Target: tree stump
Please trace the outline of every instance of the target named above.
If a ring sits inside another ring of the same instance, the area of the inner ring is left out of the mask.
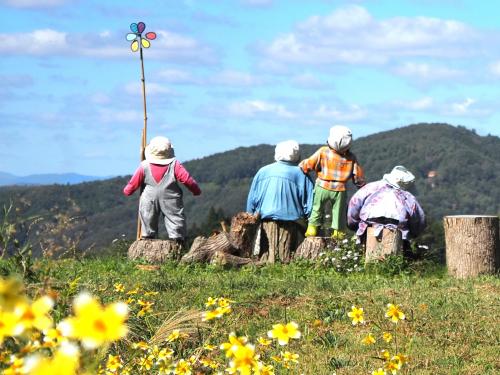
[[[141,239],[133,242],[128,251],[128,259],[143,259],[150,263],[162,263],[168,260],[178,260],[181,258],[182,248],[182,244],[176,241],[155,239]]]
[[[230,242],[234,248],[238,249],[238,255],[242,257],[251,257],[255,242],[255,238],[260,221],[258,215],[253,215],[246,212],[239,212],[231,219],[230,236]]]
[[[260,235],[260,258],[262,262],[273,263],[277,262],[288,263],[292,258],[292,254],[296,249],[299,244],[300,231],[299,227],[295,222],[283,221],[263,221],[262,223]]]
[[[402,235],[400,231],[396,229],[392,230],[384,227],[379,236],[375,236],[375,228],[368,226],[366,234],[366,246],[365,263],[384,260],[386,256],[395,255],[400,255],[403,251],[403,246]]]
[[[298,258],[314,260],[320,256],[318,255],[328,249],[332,249],[336,247],[337,241],[330,237],[306,237],[297,249],[294,256],[294,259],[300,259]]]
[[[499,220],[498,216],[483,215],[457,215],[444,217],[444,225],[446,249],[446,262],[449,274],[459,278],[473,277],[483,274],[495,274],[499,268],[500,262],[499,235]]]
[[[222,232],[208,238],[202,237],[197,237],[194,241],[188,253],[187,253],[182,257],[181,261],[186,263],[193,262],[210,262],[216,251],[231,254],[235,253],[238,251],[232,244],[230,240],[230,233]]]
[[[211,259],[211,263],[220,265],[225,266],[229,265],[230,266],[236,266],[251,265],[249,264],[256,265],[260,265],[261,263],[260,261],[249,258],[236,256],[220,251],[216,251],[213,255]]]

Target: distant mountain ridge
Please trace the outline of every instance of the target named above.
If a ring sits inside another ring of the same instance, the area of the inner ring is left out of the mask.
[[[456,214],[500,214],[500,138],[495,136],[480,136],[471,130],[446,124],[416,124],[355,139],[352,149],[363,167],[368,181],[378,180],[396,165],[404,165],[416,175],[414,193],[423,207],[430,222],[442,223],[442,216]],[[126,198],[121,191],[130,177],[123,176],[105,180],[88,182],[72,185],[26,186],[0,187],[0,208],[12,201],[15,206],[16,221],[22,222],[23,218],[36,217],[44,218],[39,225],[48,225],[43,228],[31,228],[30,240],[37,242],[54,231],[48,224],[66,218],[67,227],[56,236],[78,239],[79,246],[86,248],[94,245],[96,249],[109,246],[114,239],[134,239],[137,217],[138,195]],[[242,147],[183,163],[192,176],[199,182],[203,192],[201,196],[195,198],[186,190],[184,196],[185,210],[190,235],[197,235],[209,216],[217,226],[218,221],[214,220],[214,210],[228,217],[239,211],[245,210],[248,191],[253,177],[259,168],[272,162],[274,158],[274,145],[257,145],[249,147]],[[302,158],[310,156],[320,145],[303,145],[301,149]],[[349,183],[350,195],[355,188]]]
[[[84,182],[94,181],[106,179],[110,177],[103,177],[82,175],[74,173],[50,174],[36,174],[24,176],[18,176],[4,172],[0,172],[0,186],[19,185],[38,185],[61,184],[76,184]]]

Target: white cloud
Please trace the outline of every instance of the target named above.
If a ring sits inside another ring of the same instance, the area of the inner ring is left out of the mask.
[[[231,70],[226,70],[214,76],[210,81],[215,84],[229,86],[253,86],[259,84],[260,80],[256,77],[248,73]]]
[[[130,55],[130,49],[124,41],[122,33],[113,33],[109,31],[93,34],[71,34],[51,29],[41,29],[25,33],[0,34],[0,39],[4,41],[2,48],[4,55],[61,56],[68,56],[98,58],[120,58]],[[181,62],[189,64],[197,64],[201,63],[208,64],[215,63],[217,58],[212,48],[196,39],[191,37],[163,30],[156,31],[158,37],[151,43],[151,47],[146,51],[148,58],[167,60],[171,62]]]
[[[308,89],[316,89],[325,88],[325,84],[319,79],[314,75],[310,73],[303,73],[292,77],[292,84],[298,87]]]
[[[470,98],[466,98],[464,101],[456,103],[452,103],[451,106],[451,112],[456,115],[462,115],[466,114],[470,111],[470,107],[477,101],[474,99]]]
[[[141,123],[143,120],[143,113],[139,111],[131,110],[117,110],[105,108],[98,111],[98,118],[99,122],[107,124],[130,123]]]
[[[146,82],[146,95],[172,95],[173,91],[163,85],[157,83],[151,82]],[[142,95],[142,84],[139,82],[131,82],[125,85],[125,91],[127,94],[136,96],[138,95]]]
[[[280,104],[259,100],[246,100],[248,101],[237,102],[231,103],[228,107],[228,112],[234,116],[251,118],[256,117],[260,115],[273,115],[282,118],[292,118],[296,116],[293,113],[287,110],[286,107]]]
[[[367,118],[368,114],[366,110],[362,108],[358,105],[354,104],[349,106],[345,108],[341,108],[337,106],[320,105],[318,109],[313,112],[313,116],[319,119],[326,119],[331,122],[345,122],[345,123],[357,121]]]
[[[4,4],[11,7],[18,8],[48,8],[57,7],[63,5],[69,1],[67,0],[2,0],[0,3]]]
[[[165,70],[160,70],[157,74],[160,79],[164,80],[169,83],[176,84],[196,84],[200,81],[194,77],[191,73],[183,70],[171,69],[167,69]]]
[[[394,69],[394,72],[399,75],[420,81],[418,82],[427,81],[425,82],[434,81],[456,79],[465,76],[464,72],[459,70],[446,67],[433,65],[426,63],[416,63],[408,62],[402,65],[401,65]]]
[[[293,31],[278,37],[262,50],[268,59],[289,63],[326,64],[338,63],[357,64],[384,64],[400,58],[417,57],[449,58],[470,56],[478,52],[484,42],[480,33],[463,23],[456,21],[425,17],[398,17],[381,20],[374,19],[364,7],[354,5],[341,8],[326,16],[314,16],[297,25]]]
[[[433,110],[435,106],[435,100],[431,97],[424,97],[414,100],[407,100],[395,101],[394,105],[397,109],[401,109],[413,111],[426,111]]]
[[[497,61],[491,64],[490,63],[489,69],[492,74],[500,77],[500,61]]]

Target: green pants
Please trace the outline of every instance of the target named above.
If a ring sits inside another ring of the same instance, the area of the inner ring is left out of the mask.
[[[331,214],[332,218],[331,228],[334,229],[344,231],[346,230],[346,198],[347,194],[346,191],[334,191],[328,190],[316,185],[314,189],[313,205],[311,214],[309,220],[309,225],[317,227],[321,226],[321,220],[325,203],[331,202],[332,206],[332,210]]]

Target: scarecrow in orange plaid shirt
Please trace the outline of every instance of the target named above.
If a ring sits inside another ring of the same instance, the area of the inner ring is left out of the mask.
[[[352,141],[352,133],[350,129],[344,126],[337,125],[331,128],[327,142],[327,145],[320,148],[310,157],[302,161],[299,165],[303,172],[307,174],[312,171],[316,172],[317,177],[315,185],[312,211],[310,216],[307,230],[305,235],[308,237],[317,235],[317,227],[321,225],[322,209],[327,202],[332,202],[332,219],[331,228],[333,229],[332,238],[341,239],[345,236],[346,224],[347,195],[346,190],[346,183],[351,179],[358,188],[362,187],[365,183],[364,172],[359,164],[355,155],[349,151]]]

